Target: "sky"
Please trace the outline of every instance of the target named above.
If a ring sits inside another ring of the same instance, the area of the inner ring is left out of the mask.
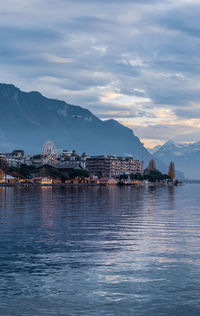
[[[170,139],[181,142],[187,142],[200,141],[200,0],[194,0],[59,0],[7,0],[0,3],[0,82],[14,84],[21,89],[27,91],[37,90],[48,97],[62,99],[69,103],[86,107],[103,120],[112,118],[131,128],[138,137],[144,142],[145,146],[150,148],[163,143]]]

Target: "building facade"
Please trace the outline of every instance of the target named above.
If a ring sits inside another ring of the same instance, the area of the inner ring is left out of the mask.
[[[10,153],[1,154],[0,157],[0,158],[5,160],[7,162],[8,166],[10,166],[19,167],[20,165],[25,163],[25,155],[23,150],[15,150]]]
[[[75,167],[73,168],[80,167],[86,170],[86,161],[89,156],[84,153],[81,155],[77,154],[75,150],[71,151],[65,150],[63,150],[60,155],[59,159],[59,163],[67,166],[68,165],[72,165]]]
[[[138,160],[134,160],[133,157],[126,157],[106,156],[95,156],[87,158],[86,163],[86,168],[90,173],[98,176],[99,177],[109,177],[107,178],[115,177],[119,176],[123,174],[129,175],[130,174],[143,174],[143,163]]]

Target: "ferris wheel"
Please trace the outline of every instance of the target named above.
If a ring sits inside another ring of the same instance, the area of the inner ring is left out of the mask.
[[[52,157],[57,157],[57,150],[55,145],[52,141],[48,141],[44,144],[43,148],[43,152],[41,153],[45,156]]]

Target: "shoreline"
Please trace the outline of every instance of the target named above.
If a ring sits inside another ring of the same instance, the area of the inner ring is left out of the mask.
[[[24,183],[20,183],[8,184],[10,183],[4,184],[0,183],[0,188],[7,187],[127,187],[134,186],[136,187],[141,186],[145,187],[146,186],[157,186],[155,187],[162,186],[176,186],[172,183],[159,183],[151,182],[149,183],[137,183],[120,185],[116,184],[105,184],[87,183],[66,183],[68,184],[62,183],[46,184],[42,184]]]

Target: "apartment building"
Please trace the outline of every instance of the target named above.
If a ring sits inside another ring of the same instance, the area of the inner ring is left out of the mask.
[[[95,156],[87,158],[86,163],[86,168],[90,173],[98,176],[99,177],[116,177],[121,175],[122,174],[143,174],[143,163],[138,160],[134,160],[133,157],[123,157],[109,156],[105,156],[101,155],[103,156]]]

